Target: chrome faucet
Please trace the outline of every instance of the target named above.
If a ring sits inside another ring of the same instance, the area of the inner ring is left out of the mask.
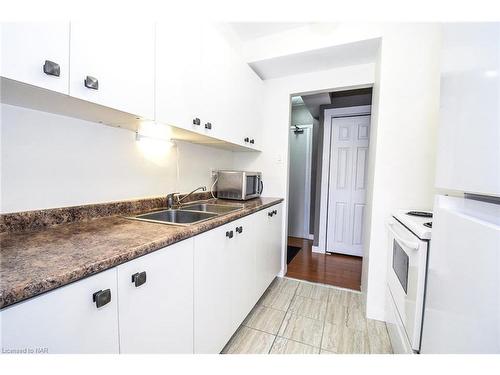
[[[177,200],[176,204],[180,206],[181,202],[194,193],[199,190],[206,191],[206,186],[200,186],[189,193],[185,195],[180,199],[177,196]],[[167,208],[170,209],[174,207],[174,196],[180,193],[171,193],[167,195]]]

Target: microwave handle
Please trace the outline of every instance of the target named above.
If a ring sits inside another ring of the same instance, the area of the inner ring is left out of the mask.
[[[259,179],[259,195],[262,194],[263,190],[263,183],[262,179]]]
[[[388,224],[388,228],[390,231],[394,236],[396,240],[406,247],[412,250],[418,250],[419,246],[419,242],[406,240],[400,237],[397,233],[393,227],[394,226],[394,222],[389,222]]]

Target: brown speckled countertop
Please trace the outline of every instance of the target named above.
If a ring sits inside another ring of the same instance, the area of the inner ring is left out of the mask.
[[[132,220],[119,216],[105,217],[53,226],[35,231],[10,232],[0,233],[0,308],[4,307],[92,275],[143,255],[237,219],[281,202],[281,198],[257,198],[243,203],[244,209],[216,217],[198,224],[185,227]],[[234,204],[239,202],[211,200],[219,204]]]

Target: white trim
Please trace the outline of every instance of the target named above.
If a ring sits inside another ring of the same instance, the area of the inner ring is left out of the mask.
[[[310,229],[309,225],[310,219],[310,214],[311,204],[310,200],[311,196],[311,178],[312,156],[312,144],[313,138],[312,134],[313,130],[313,124],[304,124],[304,125],[291,125],[290,128],[289,138],[290,140],[291,133],[295,128],[296,126],[299,128],[309,130],[308,133],[304,132],[303,135],[308,137],[306,148],[306,168],[305,175],[306,173],[305,190],[305,202],[302,232],[299,236],[295,233],[290,235],[296,237],[305,238],[305,236],[309,237],[309,233]],[[289,153],[290,155],[290,142],[289,140]],[[287,183],[290,185],[290,178]],[[292,167],[290,164],[288,168]],[[287,225],[288,223],[288,216],[287,218]]]
[[[315,253],[319,253],[324,254],[327,253],[323,250],[318,247],[320,246],[314,246],[313,244],[312,248],[312,252]]]
[[[308,284],[313,285],[318,285],[332,289],[340,290],[350,292],[357,294],[363,294],[363,292],[357,290],[346,288],[341,287],[333,285],[316,282],[309,281],[307,280],[299,279],[287,276],[282,277],[286,279],[297,281]]]
[[[321,182],[320,213],[320,220],[318,234],[318,241],[317,252],[325,253],[326,251],[327,222],[328,204],[328,180],[330,168],[330,143],[332,118],[341,116],[358,115],[371,115],[371,105],[361,106],[327,109],[324,110],[323,135],[323,150],[322,159]]]

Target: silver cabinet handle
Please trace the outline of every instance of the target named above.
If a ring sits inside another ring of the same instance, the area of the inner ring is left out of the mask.
[[[49,60],[45,60],[45,62],[43,66],[43,70],[45,74],[58,77],[60,76],[60,68],[59,64]]]
[[[201,123],[200,119],[198,118],[194,118],[193,121],[193,125],[200,125]]]
[[[212,130],[212,124],[209,122],[208,121],[205,125],[205,128],[210,130],[211,128]]]
[[[98,290],[100,291],[94,293],[93,296],[93,301],[96,305],[97,309],[107,304],[111,301],[111,292],[110,288],[105,290]]]
[[[84,81],[84,86],[90,89],[98,90],[99,85],[98,80],[97,78],[90,76],[86,76],[85,80]]]
[[[146,283],[147,277],[146,271],[142,271],[144,272],[139,272],[132,275],[132,283],[134,283],[135,287],[138,287]]]

